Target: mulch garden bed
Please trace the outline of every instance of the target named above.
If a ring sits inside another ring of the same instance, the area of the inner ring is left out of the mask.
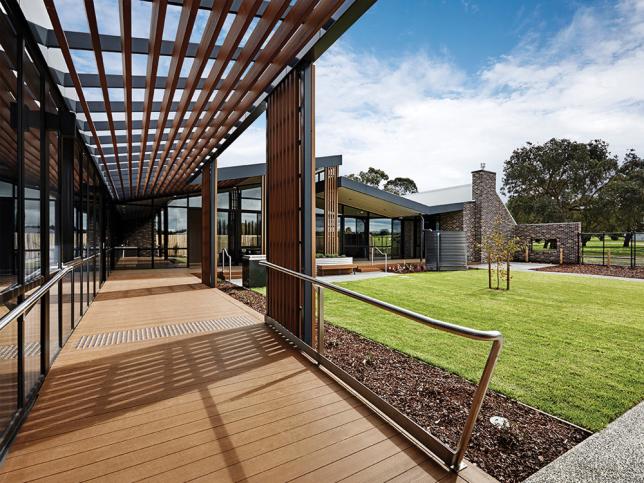
[[[362,337],[352,332],[327,323],[325,330],[325,350],[328,357],[362,383],[452,448],[456,446],[469,411],[476,386],[463,378]],[[466,458],[500,481],[520,482],[585,439],[591,433],[492,391],[488,391],[467,452]],[[225,292],[261,313],[265,313],[265,297],[255,292],[226,283],[218,286]],[[491,416],[502,416],[510,422],[509,429],[499,429],[490,423]]]
[[[535,271],[574,273],[590,275],[598,275],[620,277],[644,279],[644,267],[638,267],[634,268],[614,266],[588,265],[561,265],[539,268]]]
[[[262,314],[266,314],[266,299],[263,295],[253,291],[228,282],[224,282],[220,280],[217,284],[217,288],[239,301],[252,308]]]

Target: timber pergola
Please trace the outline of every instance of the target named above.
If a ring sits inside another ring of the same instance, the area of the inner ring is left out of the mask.
[[[84,29],[66,29],[56,0],[42,0],[47,12],[39,17],[28,16],[31,28],[38,43],[50,53],[47,57],[52,77],[59,86],[69,109],[77,114],[77,127],[113,198],[120,200],[155,197],[183,192],[208,161],[215,159],[265,110],[267,97],[292,70],[314,61],[373,4],[375,0],[309,0],[293,2],[284,0],[118,0],[119,35],[104,34],[93,0],[78,0],[86,21]],[[133,12],[141,3],[150,9],[149,36],[142,36],[133,30]],[[106,54],[119,54],[122,66],[119,72],[105,63]],[[179,11],[175,39],[168,39],[167,27]],[[94,58],[93,66],[79,60],[83,53]],[[62,56],[64,64],[49,61]]]

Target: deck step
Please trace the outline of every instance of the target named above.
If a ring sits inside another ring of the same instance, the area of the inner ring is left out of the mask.
[[[356,269],[357,272],[373,272],[384,271],[384,265],[380,266],[381,265],[365,265],[363,266],[358,266]]]

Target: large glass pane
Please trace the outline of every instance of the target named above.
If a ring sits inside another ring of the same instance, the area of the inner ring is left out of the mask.
[[[58,184],[59,178],[58,147],[58,132],[50,129],[47,133],[49,163],[49,219],[48,223],[49,229],[49,252],[50,272],[54,272],[60,267],[60,237],[57,229],[58,223],[59,199],[59,188]],[[58,110],[50,92],[46,97],[45,107],[47,112],[57,116]]]
[[[17,377],[18,364],[17,357],[18,353],[17,349],[18,343],[18,327],[17,318],[0,331],[0,349],[3,355],[0,359],[0,434],[2,434],[11,420],[17,409],[18,392]],[[0,307],[0,316],[3,316],[16,306],[16,299],[4,302]]]
[[[40,185],[40,128],[36,125],[32,125],[25,120],[26,126],[24,138],[24,174],[25,220],[24,225],[25,233],[24,237],[25,249],[24,259],[25,263],[24,270],[25,281],[28,281],[41,275],[41,259],[40,255],[41,243],[40,233],[41,227],[41,221],[40,198],[41,194]],[[40,95],[41,83],[40,73],[33,62],[29,52],[25,49],[23,57],[24,66],[23,75],[24,80],[23,87],[23,92],[25,108],[33,113],[39,113],[41,108],[41,99]]]
[[[82,265],[80,264],[74,268],[74,282],[73,286],[74,290],[74,326],[76,326],[80,320],[83,312],[82,299],[82,287],[83,283],[82,272]]]
[[[241,243],[242,249],[249,248],[256,248],[260,246],[261,242],[261,230],[260,232],[261,215],[257,213],[251,213],[241,212]]]
[[[74,230],[75,234],[74,239],[74,257],[76,258],[82,256],[82,208],[81,185],[81,166],[82,164],[81,159],[82,155],[79,144],[77,141],[75,145],[74,172],[73,179],[74,189]]]
[[[218,250],[229,249],[229,216],[228,211],[218,211],[217,216],[217,230]]]
[[[375,247],[374,256],[378,257],[383,254],[391,255],[392,235],[392,219],[369,219],[369,242],[370,248]]]
[[[217,208],[220,209],[229,209],[230,205],[230,196],[229,192],[218,192],[217,197],[217,204],[218,202]]]
[[[187,265],[187,248],[188,244],[187,237],[187,208],[172,206],[173,201],[168,208],[168,259],[176,264]]]
[[[261,211],[261,187],[257,187],[249,188],[241,190],[241,210],[252,210]]]
[[[23,348],[25,401],[29,393],[36,384],[41,374],[40,348],[41,334],[41,304],[39,301],[24,317],[24,333],[25,335]],[[29,293],[24,297],[29,297]]]
[[[59,284],[55,284],[51,289],[49,293],[49,328],[50,350],[49,354],[50,356],[50,362],[54,360],[60,349],[59,338],[59,305],[60,299]]]
[[[17,283],[17,228],[16,223],[18,170],[17,165],[17,132],[11,124],[8,114],[11,110],[11,104],[17,97],[17,86],[16,78],[11,71],[15,71],[17,64],[17,40],[9,23],[5,12],[0,9],[0,51],[4,62],[3,69],[7,70],[7,75],[0,76],[0,112],[4,113],[0,118],[0,130],[3,140],[0,144],[0,287],[0,293],[13,286]],[[3,424],[5,413],[4,408],[0,414],[0,432]],[[4,377],[5,371],[3,366],[0,377]],[[8,334],[6,329],[1,333]],[[15,408],[7,410],[13,412]]]
[[[67,273],[63,279],[62,284],[62,329],[63,341],[65,343],[71,333],[72,323],[72,281],[73,273]]]

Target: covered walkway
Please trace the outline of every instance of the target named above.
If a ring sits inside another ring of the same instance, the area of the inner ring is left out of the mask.
[[[312,481],[332,481],[349,477],[355,481],[413,480],[434,481],[477,481],[486,476],[471,466],[458,477],[426,457],[347,392],[264,326],[260,315],[217,290],[206,287],[186,269],[115,271],[105,285],[56,361],[34,407],[0,469],[2,481],[46,480],[68,482],[95,479],[125,481],[148,479],[163,481],[184,481],[200,478],[210,481],[244,480],[285,481],[299,478]]]

